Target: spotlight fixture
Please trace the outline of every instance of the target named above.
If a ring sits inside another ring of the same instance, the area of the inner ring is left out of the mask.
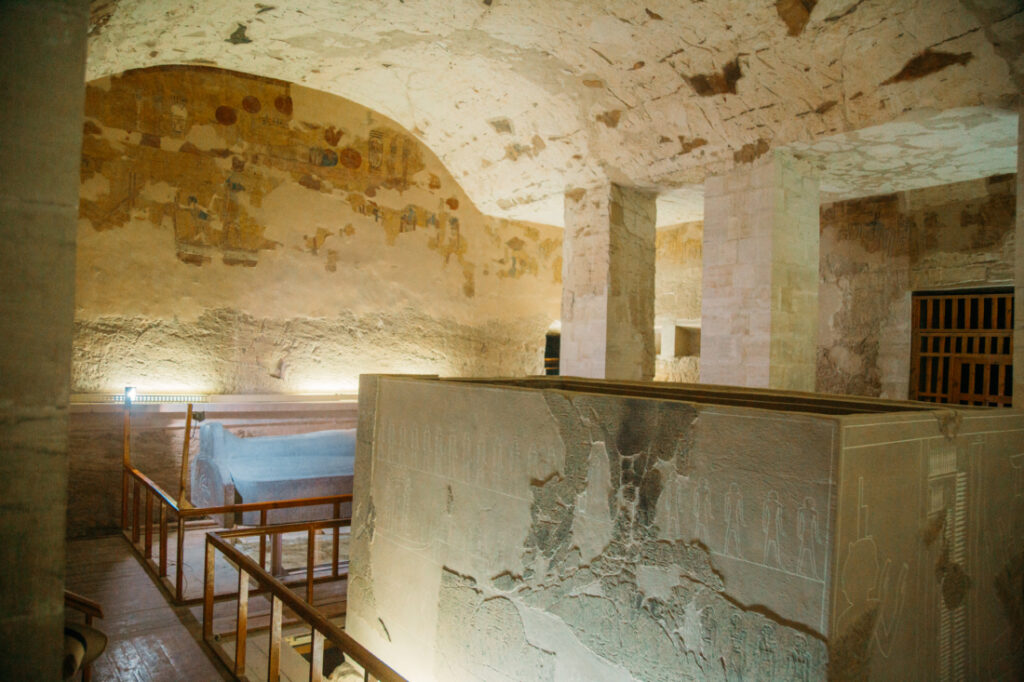
[[[125,396],[124,400],[126,405],[130,405],[136,399],[137,395],[136,388],[130,386],[125,388]]]

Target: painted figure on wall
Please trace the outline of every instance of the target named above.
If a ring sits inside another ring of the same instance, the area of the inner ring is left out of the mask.
[[[370,170],[375,171],[379,170],[383,162],[383,133],[375,130],[370,132],[368,143],[368,154],[367,156]]]
[[[399,219],[399,233],[405,233],[415,231],[416,227],[416,212],[414,207],[410,205],[405,208]]]

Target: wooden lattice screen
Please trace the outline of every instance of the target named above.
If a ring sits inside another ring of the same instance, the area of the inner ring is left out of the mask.
[[[1013,308],[1013,291],[914,294],[912,313],[912,345],[910,398],[925,401],[971,405],[1010,406],[1012,402]]]

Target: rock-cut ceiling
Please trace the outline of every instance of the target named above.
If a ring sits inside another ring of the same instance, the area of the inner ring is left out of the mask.
[[[659,191],[659,224],[699,217],[702,180],[783,147],[818,168],[825,197],[853,197],[1016,170],[1017,98],[1024,78],[1024,2],[1013,0],[350,0],[173,2],[166,0],[93,0],[87,79],[158,64],[203,63],[276,78],[337,94],[384,113],[418,136],[442,159],[482,211],[493,215],[561,225],[565,189],[612,181]]]

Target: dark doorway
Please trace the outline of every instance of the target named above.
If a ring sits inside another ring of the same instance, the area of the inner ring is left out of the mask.
[[[545,375],[559,375],[560,345],[560,333],[548,333],[546,336],[544,362]]]

